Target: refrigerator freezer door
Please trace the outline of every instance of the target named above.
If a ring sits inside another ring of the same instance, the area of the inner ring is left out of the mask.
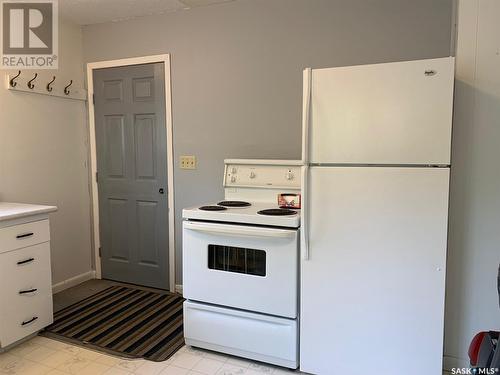
[[[301,325],[300,354],[302,371],[315,374],[365,375],[369,374],[401,375],[441,374],[442,360],[449,172],[449,168],[343,167],[311,167],[309,175],[309,225],[309,259],[301,262]]]
[[[305,150],[309,150],[306,158],[309,163],[360,164],[417,164],[426,165],[431,164],[450,165],[450,157],[454,69],[454,57],[436,59],[312,70],[309,114]],[[309,96],[304,95],[304,108]]]

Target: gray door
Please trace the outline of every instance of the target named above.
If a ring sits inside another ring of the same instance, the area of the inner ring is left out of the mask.
[[[94,84],[99,202],[102,278],[165,289],[169,289],[168,258],[167,154],[166,147],[164,63],[157,63],[95,70],[93,76]]]

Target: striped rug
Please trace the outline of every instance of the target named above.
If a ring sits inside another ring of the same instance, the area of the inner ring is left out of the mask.
[[[184,345],[183,326],[183,298],[177,294],[144,290],[121,286],[113,286],[55,313],[53,324],[46,328],[42,335],[60,340],[82,345],[111,354],[129,358],[143,358],[157,362],[166,360]]]

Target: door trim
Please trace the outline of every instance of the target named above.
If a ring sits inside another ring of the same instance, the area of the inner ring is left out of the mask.
[[[175,212],[174,208],[173,151],[172,105],[171,94],[171,81],[170,54],[164,54],[160,55],[155,55],[120,59],[87,63],[88,111],[89,137],[89,158],[90,164],[89,175],[91,199],[91,220],[93,240],[93,253],[96,275],[99,280],[102,276],[101,263],[101,258],[99,254],[100,243],[99,224],[99,212],[98,187],[96,179],[97,165],[96,142],[95,124],[93,96],[94,92],[93,83],[93,70],[98,69],[137,65],[152,63],[164,63],[165,101],[165,118],[167,141],[167,170],[169,235],[169,247],[168,251],[169,265],[169,288],[171,292],[175,292]]]

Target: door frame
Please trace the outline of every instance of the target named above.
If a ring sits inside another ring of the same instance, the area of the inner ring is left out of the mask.
[[[91,199],[91,220],[93,240],[93,255],[95,266],[96,278],[102,279],[101,258],[99,252],[100,244],[99,221],[99,207],[98,186],[96,178],[97,168],[96,137],[94,104],[93,97],[94,93],[93,76],[93,70],[98,69],[138,65],[152,63],[164,63],[165,101],[165,118],[167,142],[167,168],[169,239],[168,246],[169,272],[169,288],[171,292],[175,292],[175,212],[174,208],[173,151],[172,105],[171,94],[171,79],[170,54],[163,54],[159,55],[154,55],[120,59],[87,63],[87,85],[88,91],[87,95],[89,132],[89,158],[90,164],[89,175]]]

